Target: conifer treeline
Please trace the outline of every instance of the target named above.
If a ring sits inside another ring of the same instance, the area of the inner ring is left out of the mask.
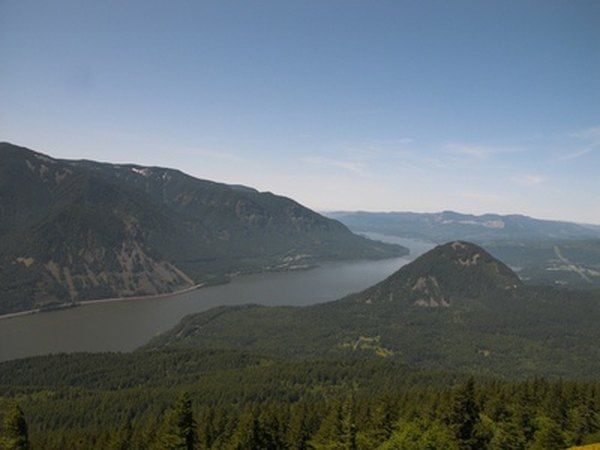
[[[600,383],[535,380],[520,382],[489,381],[476,383],[471,379],[454,388],[432,387],[399,388],[349,385],[344,391],[327,389],[320,386],[307,387],[294,401],[284,401],[273,398],[252,399],[251,387],[245,401],[239,403],[207,402],[201,385],[191,386],[176,398],[174,391],[138,391],[139,401],[133,405],[129,396],[109,396],[114,408],[123,412],[116,427],[105,403],[90,403],[90,398],[108,395],[102,392],[38,391],[17,395],[29,424],[29,434],[32,449],[351,449],[374,449],[517,450],[561,450],[570,446],[600,441]],[[16,438],[15,430],[27,430],[15,405],[6,410],[1,441],[6,449],[29,448]],[[68,408],[83,409],[93,404],[101,408],[82,415],[75,424]],[[171,398],[169,407],[160,407],[161,399]],[[28,419],[29,408],[36,411],[35,418]],[[320,395],[312,395],[311,389],[319,390]]]

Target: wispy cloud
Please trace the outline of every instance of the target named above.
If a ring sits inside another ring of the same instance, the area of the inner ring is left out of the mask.
[[[455,155],[478,159],[486,159],[497,154],[509,153],[521,151],[519,148],[503,147],[480,145],[461,144],[451,143],[443,146],[443,149],[448,153]]]
[[[386,158],[390,157],[401,156],[404,154],[414,154],[415,150],[410,148],[409,144],[413,144],[416,140],[406,137],[393,139],[381,139],[366,141],[368,142],[355,143],[351,145],[343,145],[342,149],[354,157],[373,158]]]
[[[600,143],[600,124],[574,133],[572,136],[576,138],[595,142],[596,143]]]
[[[344,160],[325,157],[319,156],[315,156],[311,157],[308,157],[301,159],[306,163],[322,167],[339,169],[358,174],[364,173],[366,167],[364,163],[360,161]]]
[[[390,166],[394,161],[415,161],[423,159],[415,149],[406,148],[416,140],[405,137],[391,139],[377,139],[364,142],[342,143],[338,142],[323,146],[323,152],[330,154],[326,156],[305,156],[300,160],[305,163],[323,168],[336,169],[356,174],[365,175],[372,169]]]
[[[392,143],[403,144],[410,144],[415,142],[415,140],[411,138],[406,138],[406,137],[404,138],[397,139],[393,141],[392,142]]]
[[[596,149],[600,147],[600,124],[574,133],[570,136],[580,141],[584,141],[586,146],[585,147],[573,152],[567,153],[557,158],[558,160],[562,161],[575,159],[589,154]]]
[[[478,146],[457,144],[448,144],[443,147],[448,153],[480,159],[484,159],[490,156],[492,153],[490,149],[482,146]]]
[[[593,147],[589,147],[567,154],[563,155],[557,158],[558,160],[563,161],[568,160],[575,159],[590,153],[593,149],[595,147],[591,146]]]
[[[434,167],[440,169],[447,168],[448,165],[442,160],[438,158],[432,157],[427,157],[422,159],[423,163],[428,167]]]
[[[544,176],[536,174],[521,174],[515,176],[511,178],[511,181],[516,184],[523,186],[528,187],[538,186],[548,181],[548,178]]]
[[[420,169],[443,168],[447,167],[447,163],[438,154],[426,145],[414,145],[417,141],[411,138],[405,137],[396,139],[382,140],[375,140],[365,144],[362,149],[365,158],[377,163],[390,167],[400,164],[404,167],[411,167],[416,170]]]

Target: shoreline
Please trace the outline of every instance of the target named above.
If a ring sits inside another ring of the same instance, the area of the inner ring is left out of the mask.
[[[215,285],[224,284],[239,276],[250,275],[261,273],[274,273],[281,272],[311,270],[318,267],[323,263],[327,263],[361,261],[369,260],[369,258],[354,258],[350,259],[337,259],[318,261],[304,265],[295,266],[279,267],[264,269],[252,270],[229,274],[226,281],[213,284],[210,280],[206,283],[195,284],[186,288],[171,292],[158,294],[153,294],[141,296],[115,297],[100,299],[85,300],[72,303],[65,303],[48,308],[39,308],[0,315],[0,320],[15,318],[28,315],[57,311],[82,306],[105,303],[140,300],[148,300],[161,297],[169,297],[181,294],[205,287],[211,287]],[[409,248],[405,246],[409,251],[408,253],[390,257],[391,258],[374,258],[374,260],[397,258],[406,258],[410,256],[411,252]],[[382,239],[381,242],[387,242]],[[382,234],[379,236],[386,236]]]
[[[87,300],[70,303],[65,303],[49,308],[39,308],[0,315],[0,320],[8,319],[35,314],[58,311],[72,308],[92,305],[96,304],[122,302],[125,301],[146,300],[169,297],[194,291],[207,285],[204,283],[200,283],[178,290],[171,292],[155,294],[137,296],[119,297],[115,297],[100,299]]]

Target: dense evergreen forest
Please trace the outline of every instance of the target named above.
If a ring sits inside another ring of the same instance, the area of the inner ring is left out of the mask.
[[[0,363],[0,449],[86,450],[91,449],[243,449],[554,450],[600,441],[600,381],[597,377],[598,292],[526,287],[509,268],[476,245],[457,241],[436,247],[375,286],[337,301],[303,308],[246,306],[221,307],[187,317],[178,326],[133,353],[87,353],[50,355]]]
[[[2,427],[2,448],[63,449],[336,449],[530,449],[549,450],[600,441],[600,382],[533,379],[514,381],[485,378],[473,379],[465,375],[411,368],[393,360],[359,359],[340,361],[289,361],[232,350],[173,350],[125,354],[80,354],[37,357],[0,364]]]

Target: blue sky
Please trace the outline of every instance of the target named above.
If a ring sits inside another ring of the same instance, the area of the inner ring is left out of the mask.
[[[291,197],[316,210],[390,210],[522,213],[538,217],[600,223],[600,4],[592,0],[412,1],[154,1],[146,0],[62,1],[0,0],[0,139],[56,156],[174,167],[202,178],[249,185]]]

